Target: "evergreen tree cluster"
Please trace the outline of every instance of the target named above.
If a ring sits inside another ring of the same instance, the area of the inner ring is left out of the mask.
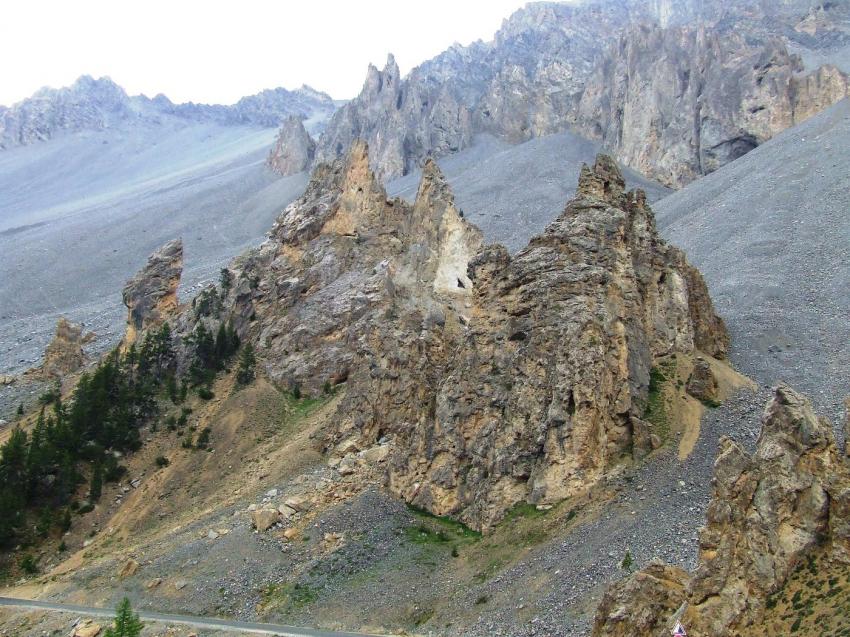
[[[35,529],[45,537],[52,525],[64,531],[70,524],[70,514],[62,508],[68,505],[87,472],[90,477],[90,500],[99,498],[103,483],[118,480],[123,472],[114,452],[128,453],[141,447],[139,428],[155,414],[157,408],[156,397],[165,378],[174,373],[175,359],[170,328],[165,323],[159,331],[148,334],[140,348],[131,347],[124,355],[114,352],[105,358],[92,373],[82,375],[69,403],[64,405],[58,395],[52,402],[52,413],[44,406],[30,435],[20,428],[14,429],[7,442],[0,447],[0,546],[7,546],[28,536],[29,530],[26,525],[28,514],[40,511]]]
[[[210,385],[217,372],[222,370],[231,357],[236,353],[240,345],[240,339],[231,322],[220,323],[215,338],[202,321],[199,321],[191,335],[186,339],[188,344],[192,347],[192,360],[189,370],[189,377],[194,386],[206,386]]]

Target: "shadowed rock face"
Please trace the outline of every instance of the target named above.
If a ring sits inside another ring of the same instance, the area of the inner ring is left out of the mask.
[[[517,502],[551,503],[592,486],[624,453],[646,453],[653,434],[640,419],[646,404],[650,370],[656,358],[679,353],[692,356],[698,343],[709,354],[722,357],[728,344],[724,326],[714,314],[704,283],[679,251],[660,240],[642,191],[627,192],[617,165],[605,155],[582,170],[577,197],[547,229],[513,258],[502,245],[482,246],[481,233],[462,218],[437,163],[427,161],[414,204],[388,198],[371,169],[365,143],[356,142],[345,160],[318,167],[303,197],[285,209],[264,245],[233,263],[235,282],[226,299],[222,318],[232,319],[243,337],[255,342],[271,380],[316,395],[326,383],[345,383],[345,395],[318,443],[331,455],[369,448],[384,438],[391,446],[384,466],[391,491],[437,514],[452,515],[485,530]],[[177,321],[179,333],[190,328],[194,321],[186,313]]]
[[[826,7],[814,2],[720,1],[592,0],[578,4],[531,3],[506,20],[492,42],[455,46],[413,70],[403,79],[392,55],[382,71],[370,65],[361,94],[336,113],[318,143],[317,160],[324,163],[342,156],[356,138],[370,143],[372,167],[383,181],[407,174],[428,157],[439,157],[468,147],[477,133],[491,133],[513,143],[575,127],[583,134],[602,140],[619,161],[669,185],[679,186],[726,164],[777,134],[847,95],[847,78],[834,67],[824,66],[803,77],[800,58],[789,53],[789,47],[818,50],[850,42],[844,22],[849,10],[840,2]]]
[[[176,313],[178,305],[177,293],[183,266],[183,247],[182,240],[178,239],[167,243],[150,256],[145,267],[128,282],[123,291],[123,302],[128,309],[127,328],[123,343],[125,347],[134,343],[140,332],[158,324]]]
[[[274,171],[284,176],[292,175],[308,169],[313,161],[316,149],[316,144],[305,128],[300,118],[293,116],[289,116],[282,125],[275,143],[267,159],[267,165]]]
[[[713,494],[699,542],[699,564],[694,575],[656,564],[609,589],[598,609],[593,635],[663,635],[671,615],[684,601],[689,604],[683,618],[690,635],[724,637],[761,626],[768,595],[780,589],[799,562],[816,546],[824,547],[844,563],[850,555],[850,527],[847,516],[850,505],[850,468],[836,447],[830,422],[816,416],[808,399],[781,385],[766,408],[755,453],[751,456],[732,440],[724,439],[715,466]]]

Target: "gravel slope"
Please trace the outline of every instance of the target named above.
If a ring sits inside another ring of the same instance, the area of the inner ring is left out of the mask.
[[[49,142],[0,153],[0,372],[19,372],[38,361],[60,315],[65,315],[98,333],[101,348],[115,342],[123,324],[122,288],[125,281],[142,266],[150,253],[168,240],[182,235],[186,248],[184,295],[200,280],[214,275],[218,266],[246,248],[258,243],[281,209],[304,189],[306,174],[279,180],[262,165],[276,131],[252,128],[166,122],[161,125],[70,135]]]
[[[488,135],[479,136],[472,147],[438,161],[454,191],[457,203],[468,219],[480,227],[488,241],[501,243],[514,252],[525,246],[530,238],[543,230],[564,208],[566,203],[573,197],[582,163],[592,163],[600,149],[599,144],[569,132],[565,132],[531,140],[516,146],[511,146]],[[645,189],[651,203],[668,194],[670,190],[630,170],[625,170],[628,185]],[[421,172],[417,171],[387,184],[389,193],[411,200],[415,197]]]
[[[661,232],[668,240],[686,250],[690,260],[705,274],[716,307],[727,321],[732,337],[731,358],[740,371],[767,385],[783,380],[809,395],[818,409],[838,424],[841,414],[840,401],[850,393],[850,193],[850,171],[846,170],[850,140],[850,101],[845,100],[812,119],[784,133],[740,159],[659,202],[655,207]]]

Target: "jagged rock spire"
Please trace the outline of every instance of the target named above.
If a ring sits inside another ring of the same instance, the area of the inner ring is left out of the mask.
[[[127,329],[123,344],[126,347],[134,343],[141,332],[151,326],[159,323],[175,313],[178,306],[177,291],[182,273],[183,259],[183,244],[181,239],[175,239],[165,244],[150,256],[145,267],[127,282],[123,291],[123,303],[128,308]]]

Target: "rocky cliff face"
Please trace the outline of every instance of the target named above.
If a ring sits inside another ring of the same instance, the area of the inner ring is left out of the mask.
[[[316,144],[305,128],[301,119],[291,115],[283,122],[274,145],[267,159],[267,164],[273,171],[285,176],[304,171],[310,167],[315,156]]]
[[[769,596],[782,589],[795,567],[816,549],[827,551],[832,557],[845,565],[850,557],[850,527],[847,522],[850,503],[850,468],[836,447],[830,423],[815,415],[809,401],[789,388],[780,385],[766,409],[755,454],[748,454],[739,444],[724,438],[715,467],[713,494],[699,542],[699,564],[694,574],[655,564],[609,590],[600,604],[593,635],[669,635],[670,616],[685,603],[683,622],[691,635],[721,637],[746,633],[762,626]]]
[[[501,245],[483,247],[480,232],[464,220],[436,163],[427,161],[414,205],[388,197],[371,170],[365,144],[357,142],[345,160],[318,167],[303,197],[285,210],[264,246],[233,263],[235,283],[224,305],[242,335],[255,341],[271,380],[312,395],[326,384],[347,383],[337,413],[318,442],[336,459],[381,442],[390,445],[385,480],[394,493],[437,514],[451,515],[485,530],[517,502],[551,503],[588,488],[625,454],[647,452],[659,439],[642,419],[653,361],[676,354],[691,356],[697,347],[721,358],[729,345],[724,326],[714,313],[703,281],[680,252],[660,241],[642,191],[627,192],[617,165],[604,155],[581,173],[578,196],[554,223],[513,258]]]
[[[139,122],[155,123],[162,117],[172,116],[192,121],[213,122],[225,125],[250,125],[264,127],[278,127],[283,119],[291,115],[323,122],[336,110],[336,105],[330,97],[306,86],[294,91],[278,88],[243,98],[233,106],[208,105],[191,103],[175,104],[162,94],[150,99],[144,96],[128,96],[124,90],[108,78],[93,79],[89,76],[82,76],[71,86],[59,89],[43,88],[31,97],[9,107],[0,107],[0,150],[48,140],[66,132],[95,131],[130,125]]]
[[[719,168],[847,95],[849,78],[834,67],[823,67],[805,76],[800,58],[792,55],[779,40],[750,44],[744,34],[719,32],[700,27],[673,27],[642,26],[626,30],[590,76],[578,107],[576,126],[585,136],[602,139],[604,146],[613,150],[620,161],[668,185],[679,186]]]
[[[177,292],[183,267],[183,243],[178,239],[167,243],[149,257],[147,264],[125,286],[123,292],[123,301],[128,310],[126,333],[122,343],[125,348],[132,345],[142,331],[159,324],[176,313],[178,306]]]
[[[372,165],[381,180],[406,175],[428,157],[440,157],[468,146],[476,133],[489,132],[514,143],[576,126],[585,135],[603,139],[608,149],[627,165],[676,186],[721,167],[786,128],[842,98],[847,92],[847,77],[828,65],[803,77],[800,59],[788,53],[787,45],[816,48],[850,40],[842,27],[848,11],[840,5],[805,2],[774,3],[755,0],[691,2],[595,0],[579,4],[531,3],[506,20],[492,42],[453,47],[401,78],[392,56],[383,71],[370,67],[361,94],[338,112],[319,141],[317,160],[329,161],[342,156],[355,138],[367,140],[372,150]],[[813,14],[818,20],[814,31],[798,26]]]

